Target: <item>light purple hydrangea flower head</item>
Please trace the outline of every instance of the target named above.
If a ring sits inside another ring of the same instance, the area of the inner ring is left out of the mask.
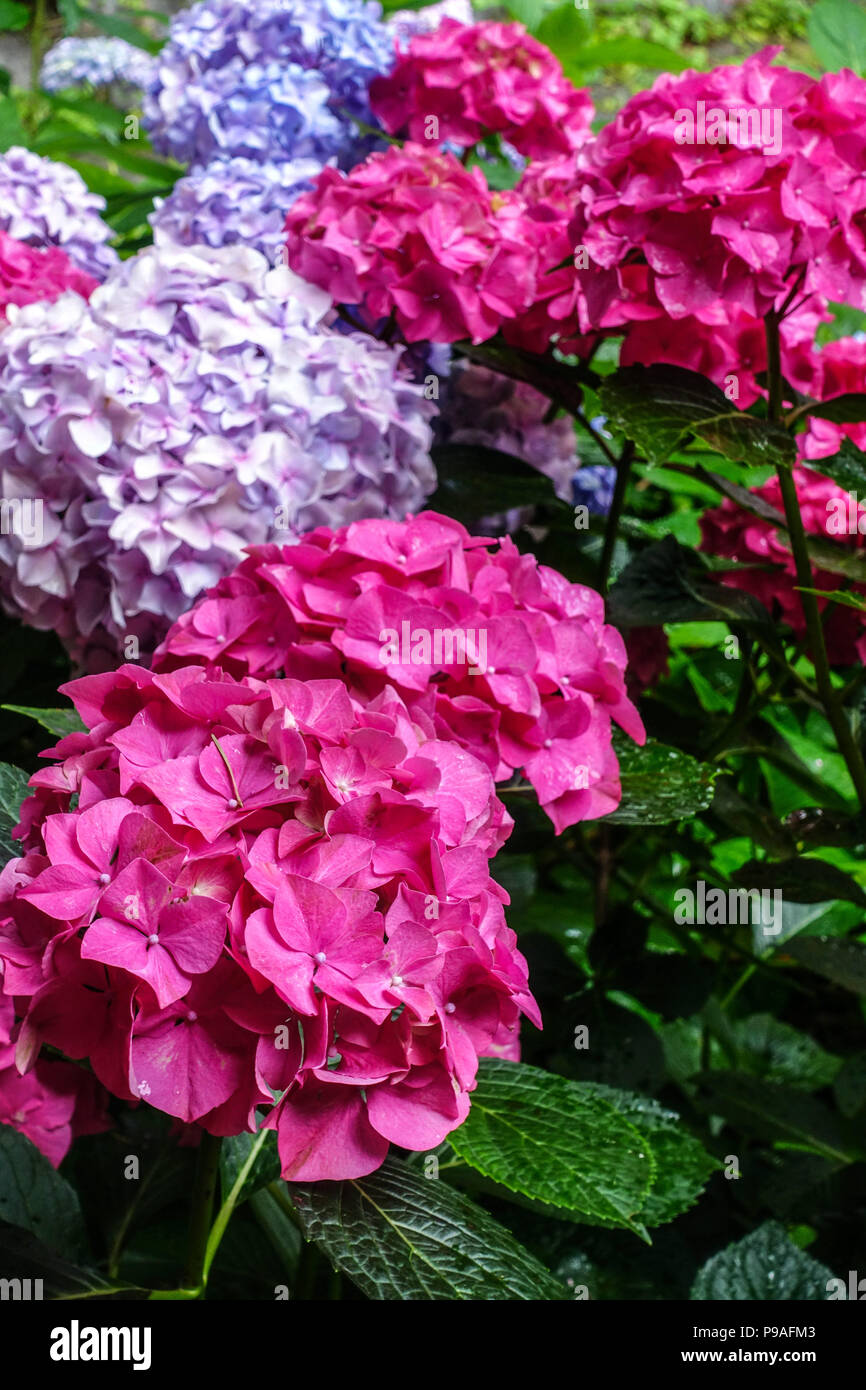
[[[413,36],[434,32],[446,17],[471,26],[475,21],[470,0],[441,0],[440,3],[425,6],[417,10],[406,9],[393,12],[388,17],[387,26],[401,49],[405,49]]]
[[[240,243],[259,251],[274,265],[285,245],[285,214],[298,195],[312,187],[322,167],[318,161],[309,159],[260,164],[246,158],[239,158],[219,160],[180,179],[166,199],[157,199],[150,219],[156,243],[173,242],[179,245],[227,246]]]
[[[136,89],[145,89],[155,78],[156,62],[152,55],[120,38],[103,36],[90,38],[70,36],[61,39],[43,57],[40,75],[40,86],[49,93],[86,85],[99,87],[117,84]]]
[[[365,517],[400,518],[419,508],[436,483],[429,453],[433,407],[403,372],[400,349],[331,329],[332,304],[326,295],[247,247],[183,248],[168,244],[152,247],[125,261],[87,303],[73,294],[13,312],[0,340],[0,477],[4,497],[42,500],[40,535],[0,535],[0,594],[7,609],[38,628],[54,628],[85,670],[112,666],[119,656],[145,658],[173,620],[239,561],[246,545],[289,540],[318,525],[338,526]]]
[[[101,280],[118,262],[117,252],[107,244],[114,233],[100,215],[107,205],[102,197],[90,192],[79,173],[63,163],[46,158],[21,147],[13,146],[0,155],[0,229],[17,239],[37,248],[53,245],[61,248],[78,268]]]
[[[355,119],[374,125],[366,91],[373,76],[389,71],[394,59],[394,46],[378,5],[364,0],[257,0],[254,6],[242,0],[203,0],[173,18],[168,41],[159,56],[157,74],[144,101],[144,117],[154,148],[192,165],[207,164],[216,153],[274,160],[313,156],[325,161],[333,154],[353,163],[370,147],[370,139],[359,140]]]

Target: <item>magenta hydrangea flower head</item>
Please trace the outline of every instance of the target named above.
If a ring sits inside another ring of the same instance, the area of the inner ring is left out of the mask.
[[[15,145],[0,155],[0,230],[36,248],[59,247],[79,269],[101,281],[118,262],[118,253],[107,244],[114,233],[102,217],[106,204],[102,197],[89,191],[81,175],[67,165]]]
[[[0,321],[8,317],[9,308],[47,301],[51,303],[67,291],[72,291],[84,301],[97,286],[98,282],[72,264],[64,252],[53,246],[39,251],[0,230]]]
[[[0,946],[4,995],[16,1001],[16,1066],[25,1076],[45,1045],[90,1061],[95,1075],[115,1097],[138,1100],[219,1136],[253,1129],[259,1107],[277,1133],[283,1176],[294,1180],[346,1179],[380,1166],[391,1143],[422,1151],[440,1143],[468,1113],[480,1055],[515,1056],[521,1013],[540,1024],[524,962],[502,912],[508,895],[490,878],[489,863],[511,827],[486,764],[438,735],[432,717],[386,686],[374,698],[355,699],[340,678],[242,677],[195,665],[162,675],[129,666],[65,686],[90,731],[72,734],[51,751],[52,765],[36,775],[19,857],[0,872]]]
[[[546,159],[573,151],[589,139],[593,107],[588,91],[576,89],[564,76],[559,62],[546,46],[530,36],[522,24],[484,22],[468,25],[446,17],[433,33],[414,36],[388,76],[376,78],[371,85],[371,101],[374,112],[388,131],[417,141],[430,138],[467,148],[492,135],[500,136],[516,151],[531,158]]]
[[[38,628],[54,628],[86,670],[115,664],[118,654],[147,656],[175,618],[240,560],[246,546],[365,516],[401,516],[420,505],[436,483],[429,452],[432,405],[404,373],[400,352],[359,333],[342,334],[329,327],[330,301],[323,293],[241,245],[215,249],[161,244],[125,261],[88,304],[76,296],[22,310],[0,339],[0,461],[5,496],[43,499],[41,534],[0,536],[0,593],[7,608]]]
[[[583,186],[570,231],[572,244],[586,246],[591,263],[580,275],[583,331],[616,308],[622,324],[637,316],[701,317],[720,300],[758,317],[788,308],[809,294],[866,307],[866,246],[861,229],[866,212],[866,180],[863,176],[866,82],[849,72],[815,79],[771,64],[779,49],[768,49],[737,66],[659,77],[650,90],[636,94],[591,144],[579,153]],[[643,284],[634,281],[637,269],[643,270]]]
[[[324,288],[339,303],[363,306],[374,321],[393,315],[406,341],[447,343],[467,338],[479,343],[493,336],[503,322],[528,307],[535,293],[537,232],[525,215],[523,203],[513,192],[490,192],[480,168],[466,170],[453,154],[410,143],[375,154],[347,176],[330,167],[323,171],[313,192],[301,196],[291,207],[286,221],[289,264],[300,276]]]
[[[588,140],[594,108],[588,91],[576,89],[565,77],[558,59],[546,46],[528,34],[523,24],[489,22],[467,25],[446,17],[433,33],[413,36],[389,75],[376,78],[369,89],[373,111],[388,132],[418,142],[431,139],[467,148],[492,135],[499,135],[520,153],[532,158],[547,159],[574,151]]]
[[[625,691],[626,652],[620,635],[605,623],[602,597],[519,553],[511,541],[473,537],[456,521],[427,511],[405,522],[363,521],[335,531],[319,528],[293,546],[256,548],[235,573],[180,618],[157,653],[155,668],[164,672],[191,662],[211,663],[237,677],[268,677],[279,671],[344,679],[353,698],[380,698],[395,689],[413,712],[421,711],[458,758],[464,749],[501,782],[522,768],[557,829],[615,810],[621,795],[617,760],[610,745],[612,720],[642,743],[643,726]]]

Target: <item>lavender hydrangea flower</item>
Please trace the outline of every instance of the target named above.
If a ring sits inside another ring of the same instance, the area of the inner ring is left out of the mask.
[[[38,155],[15,145],[0,155],[0,230],[38,249],[50,245],[59,246],[77,267],[100,280],[118,263],[118,254],[107,243],[114,233],[99,215],[107,206],[103,198],[89,191],[81,176],[67,165]]]
[[[229,160],[219,160],[180,179],[166,199],[157,199],[150,219],[156,243],[171,241],[179,245],[226,246],[241,243],[263,254],[275,265],[285,242],[285,215],[297,196],[312,187],[322,167],[318,161],[310,159],[261,164],[240,157]]]
[[[388,28],[401,49],[405,49],[413,36],[434,32],[446,17],[471,26],[475,21],[470,0],[441,0],[441,3],[426,6],[419,10],[399,10],[390,14],[387,21]]]
[[[148,53],[121,39],[105,37],[85,38],[70,36],[62,39],[44,54],[40,75],[40,84],[45,91],[54,92],[85,85],[95,87],[108,86],[118,83],[130,88],[144,89],[154,80],[156,66],[155,59]]]
[[[274,539],[285,542],[320,524],[337,526],[362,517],[400,517],[419,508],[436,483],[429,455],[431,405],[403,374],[400,349],[331,329],[332,306],[326,295],[247,247],[185,248],[167,244],[149,248],[121,264],[88,303],[73,294],[13,312],[0,341],[0,479],[4,496],[43,499],[43,532],[35,542],[13,532],[0,537],[0,595],[6,608],[34,626],[55,629],[82,666],[92,669],[113,665],[119,656],[147,655],[174,619],[240,560],[244,547]]]
[[[393,40],[381,19],[379,6],[362,0],[260,0],[252,7],[240,0],[203,0],[173,18],[168,41],[159,56],[157,74],[144,101],[144,119],[156,150],[195,165],[209,162],[215,152],[276,160],[313,155],[324,161],[337,154],[352,163],[371,142],[359,139],[355,120],[374,125],[366,92],[372,76],[389,71],[394,59]]]
[[[610,511],[616,479],[616,469],[611,465],[583,465],[572,479],[572,501],[574,505],[585,505],[590,514],[605,515]]]

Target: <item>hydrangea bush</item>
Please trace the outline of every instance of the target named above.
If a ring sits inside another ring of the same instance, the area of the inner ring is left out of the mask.
[[[399,0],[203,0],[172,15],[63,6],[62,20],[32,23],[34,91],[5,93],[0,201],[0,741],[0,1281],[24,1258],[52,1299],[649,1300],[836,1300],[861,1256],[866,758],[863,667],[866,660],[866,48],[831,0],[778,26],[796,42],[763,47],[739,9],[718,52],[699,45],[726,21],[677,20],[684,54],[634,33],[632,7],[440,4],[400,11]]]

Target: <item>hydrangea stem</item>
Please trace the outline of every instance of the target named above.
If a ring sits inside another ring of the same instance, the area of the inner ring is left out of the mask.
[[[818,691],[826,715],[836,737],[838,748],[844,759],[862,809],[866,811],[866,766],[844,711],[839,702],[832,682],[820,613],[815,595],[804,591],[816,588],[811,568],[807,540],[792,470],[780,462],[777,471],[799,589],[799,597],[806,625],[810,655],[813,663]],[[783,389],[778,315],[772,313],[765,319],[768,368],[768,416],[773,423],[781,423]]]
[[[603,595],[607,592],[620,518],[625,498],[631,467],[635,452],[635,447],[632,441],[626,440],[617,463],[616,481],[610,509],[608,514],[603,546],[599,569],[599,589]]]
[[[204,1132],[200,1143],[191,1202],[187,1260],[184,1282],[186,1288],[203,1294],[206,1280],[205,1265],[213,1209],[219,1174],[221,1139]]]
[[[43,54],[45,45],[46,11],[47,7],[46,0],[35,0],[31,24],[30,43],[30,83],[32,92],[36,92],[39,86],[39,79]]]

